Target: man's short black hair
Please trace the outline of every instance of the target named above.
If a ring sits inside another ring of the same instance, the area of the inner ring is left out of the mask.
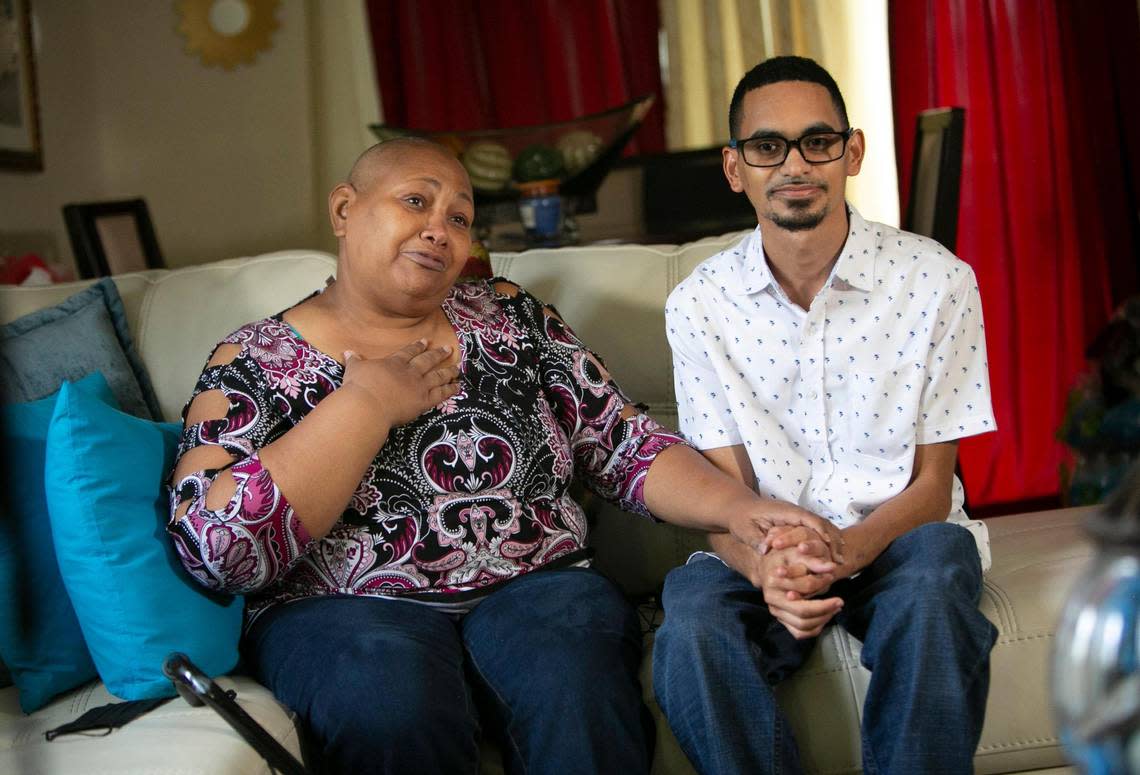
[[[848,120],[844,101],[838,86],[830,74],[820,65],[812,59],[796,56],[780,56],[767,59],[754,67],[744,75],[735,88],[730,105],[729,116],[729,125],[732,138],[737,139],[743,117],[743,104],[746,93],[767,85],[789,81],[802,81],[819,84],[827,89],[839,116],[842,126],[836,129],[847,130]]]

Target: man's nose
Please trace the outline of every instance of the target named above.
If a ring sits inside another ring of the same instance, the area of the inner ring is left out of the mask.
[[[805,171],[811,167],[804,157],[802,152],[798,144],[789,146],[788,153],[781,167],[791,173],[796,173]]]

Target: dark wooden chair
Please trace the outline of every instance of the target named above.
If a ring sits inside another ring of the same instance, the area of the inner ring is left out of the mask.
[[[943,107],[920,112],[916,119],[916,130],[908,205],[903,226],[905,230],[935,239],[953,253],[955,249],[960,199],[960,189],[964,140],[964,123],[965,109],[960,107]],[[956,465],[955,474],[965,487],[960,461]],[[968,508],[968,495],[964,492],[964,508]]]
[[[908,206],[903,226],[905,230],[935,239],[951,251],[955,250],[958,219],[964,138],[964,123],[965,109],[960,107],[946,107],[922,111],[917,116],[914,150]]]
[[[80,278],[94,278],[165,266],[145,200],[138,198],[129,200],[71,204],[63,206],[63,213]]]

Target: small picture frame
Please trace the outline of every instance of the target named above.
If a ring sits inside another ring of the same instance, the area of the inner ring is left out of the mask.
[[[30,171],[42,171],[43,165],[30,0],[0,0],[0,168]]]
[[[163,259],[146,202],[142,199],[72,204],[63,206],[64,218],[74,253],[80,279],[109,276],[166,267]]]

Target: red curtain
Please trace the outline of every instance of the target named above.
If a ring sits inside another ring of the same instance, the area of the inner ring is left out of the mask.
[[[1119,301],[1137,289],[1137,143],[1136,73],[1140,72],[1140,27],[1135,0],[1077,3],[1070,0],[891,0],[889,7],[892,80],[901,199],[906,207],[917,111],[951,104],[966,108],[965,147],[957,253],[976,270],[985,312],[991,381],[998,432],[963,441],[961,457],[968,496],[974,506],[1054,497],[1059,491],[1058,468],[1065,451],[1055,437],[1068,391],[1086,364],[1083,351]]]
[[[385,123],[428,131],[467,130],[514,127],[567,120],[613,108],[652,91],[658,99],[630,146],[641,153],[665,151],[662,94],[657,48],[659,20],[656,0],[576,0],[573,4],[553,0],[368,0],[367,5]]]

